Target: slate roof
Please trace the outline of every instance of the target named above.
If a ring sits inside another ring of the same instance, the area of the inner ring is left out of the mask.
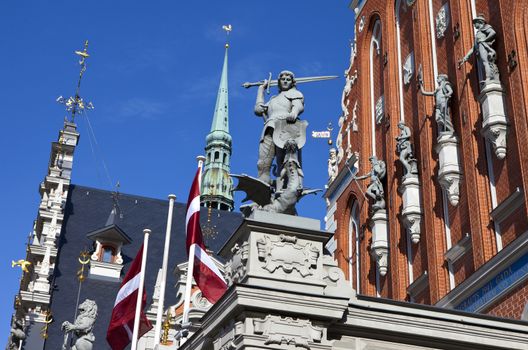
[[[59,244],[59,253],[54,272],[54,290],[52,298],[52,313],[54,320],[49,329],[49,336],[43,349],[52,350],[60,349],[63,342],[63,334],[59,326],[65,321],[73,321],[79,284],[76,275],[80,265],[77,259],[83,249],[93,250],[93,243],[86,235],[91,232],[104,227],[113,205],[111,192],[77,185],[71,185],[66,206],[62,233]],[[149,245],[145,285],[148,297],[147,306],[151,303],[157,274],[162,262],[168,207],[168,201],[124,194],[120,194],[119,203],[123,217],[115,222],[133,241],[121,249],[124,262],[123,277],[143,241],[143,228],[152,229]],[[87,278],[82,285],[79,301],[81,302],[88,298],[95,300],[98,306],[98,316],[94,330],[95,338],[94,349],[101,350],[110,349],[105,339],[113,305],[120,283]],[[187,260],[185,248],[185,217],[186,203],[175,203],[173,215],[171,245],[166,296],[166,306],[176,303],[175,278],[172,272],[176,265]],[[213,210],[210,223],[215,226],[217,234],[213,237],[205,237],[207,246],[216,253],[243,221],[240,213]],[[207,210],[202,207],[201,216],[202,224],[207,220]]]

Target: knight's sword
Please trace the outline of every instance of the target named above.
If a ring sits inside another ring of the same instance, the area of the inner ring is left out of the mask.
[[[296,83],[303,83],[319,81],[335,79],[339,77],[337,76],[315,76],[313,77],[305,77],[295,78]],[[262,81],[254,82],[246,82],[242,84],[243,87],[248,88],[263,85],[265,81],[261,80]],[[278,80],[271,80],[269,86],[277,86],[278,84]]]

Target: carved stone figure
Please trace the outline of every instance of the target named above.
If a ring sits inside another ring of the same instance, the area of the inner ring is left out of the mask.
[[[400,135],[396,137],[397,143],[397,153],[399,153],[399,157],[400,161],[403,165],[405,170],[404,177],[410,174],[418,174],[416,160],[413,155],[412,146],[410,140],[411,136],[411,132],[409,127],[407,127],[403,121],[398,122],[398,127],[401,131]]]
[[[434,96],[435,100],[435,120],[438,126],[439,132],[443,132],[454,133],[454,130],[450,116],[449,103],[453,93],[453,89],[451,84],[448,80],[447,74],[439,74],[437,78],[437,83],[438,87],[433,91],[425,91],[423,85],[423,80],[421,70],[419,70],[418,77],[418,83],[420,87],[420,92],[426,96]]]
[[[436,35],[437,39],[440,39],[444,37],[449,24],[449,7],[448,2],[441,7],[436,16],[435,23],[436,21]]]
[[[78,308],[79,314],[73,324],[67,321],[62,324],[61,328],[65,332],[62,350],[68,349],[68,333],[73,332],[77,338],[74,344],[69,350],[92,350],[95,337],[92,331],[97,317],[97,306],[95,302],[87,298],[83,303],[80,304]]]
[[[257,165],[258,171],[258,178],[267,183],[271,183],[270,171],[273,160],[278,150],[273,141],[273,135],[275,128],[275,123],[279,120],[285,120],[289,123],[295,123],[304,110],[304,98],[302,93],[296,89],[296,84],[294,74],[289,71],[282,71],[279,75],[278,81],[279,95],[272,96],[266,104],[264,98],[264,92],[268,87],[269,82],[266,80],[258,89],[255,107],[255,115],[264,117],[264,127],[261,135],[259,149],[259,157]],[[281,167],[282,163],[277,162],[277,166]]]
[[[6,350],[17,350],[19,349],[22,342],[26,339],[26,335],[24,331],[24,325],[23,320],[19,319],[13,319],[13,321],[11,327],[9,340],[7,345]]]
[[[369,160],[371,164],[371,171],[364,175],[356,178],[356,180],[367,179],[369,176],[371,181],[365,193],[374,200],[374,205],[373,203],[372,209],[375,213],[378,210],[385,209],[384,191],[382,181],[386,174],[386,166],[384,161],[378,160],[376,156],[371,156]]]
[[[495,81],[499,81],[499,71],[496,64],[497,54],[493,46],[495,42],[496,33],[492,26],[487,23],[483,15],[478,15],[473,21],[474,28],[476,29],[474,45],[458,63],[459,69],[474,53],[485,71],[485,82]]]
[[[331,148],[329,152],[328,167],[328,174],[330,182],[331,182],[336,178],[338,170],[337,167],[337,152],[335,148]]]

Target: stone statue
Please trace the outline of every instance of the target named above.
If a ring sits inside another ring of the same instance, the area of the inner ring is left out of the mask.
[[[495,41],[496,33],[492,26],[487,23],[483,15],[478,15],[473,21],[474,28],[476,29],[475,40],[474,45],[461,60],[458,61],[458,65],[459,69],[474,53],[484,69],[486,82],[491,81],[499,81],[499,73],[497,65],[496,66],[497,54],[493,47]]]
[[[335,148],[331,148],[329,152],[328,167],[328,174],[330,182],[334,180],[336,178],[338,169],[337,168],[337,152]]]
[[[404,177],[411,174],[418,174],[416,160],[413,155],[412,146],[410,140],[411,136],[411,132],[409,127],[407,127],[403,121],[398,122],[398,127],[401,131],[400,135],[396,137],[397,145],[397,153],[399,153],[399,157],[400,161],[403,165],[405,170]]]
[[[371,164],[371,171],[363,176],[356,177],[356,180],[361,180],[370,177],[371,182],[367,188],[366,194],[374,200],[374,205],[373,203],[372,209],[374,212],[385,208],[384,191],[382,181],[386,174],[386,166],[384,161],[378,160],[376,156],[371,156],[369,160]]]
[[[304,110],[304,97],[302,93],[296,89],[296,84],[294,74],[289,71],[283,71],[279,74],[278,83],[279,94],[271,97],[269,101],[265,103],[264,96],[264,92],[268,87],[269,81],[265,80],[263,84],[258,87],[256,102],[254,110],[256,115],[264,117],[264,127],[261,135],[259,147],[259,156],[257,166],[259,179],[269,184],[271,181],[270,173],[273,160],[277,156],[277,165],[279,168],[283,165],[280,159],[284,157],[284,153],[279,151],[273,141],[273,135],[277,121],[281,120],[285,120],[289,123],[295,123]]]
[[[434,96],[435,100],[435,120],[437,124],[439,132],[454,133],[454,130],[450,116],[449,103],[453,93],[453,89],[451,84],[448,80],[447,74],[439,74],[437,77],[437,81],[438,87],[433,91],[429,92],[424,90],[423,83],[422,73],[420,68],[418,75],[418,83],[422,94],[426,96]]]
[[[21,348],[21,343],[26,339],[26,335],[24,331],[24,325],[23,320],[19,319],[13,319],[13,321],[11,327],[9,340],[7,345],[6,350],[17,350]]]
[[[97,315],[97,306],[95,302],[87,298],[83,303],[80,304],[78,308],[79,314],[73,324],[67,321],[62,324],[61,329],[65,332],[62,350],[68,350],[68,333],[73,332],[77,338],[74,344],[69,350],[92,350],[95,338],[92,332]]]

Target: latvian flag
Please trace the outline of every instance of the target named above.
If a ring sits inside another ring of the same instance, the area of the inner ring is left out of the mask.
[[[132,341],[135,313],[139,287],[142,261],[143,245],[142,245],[131,265],[122,283],[116,298],[110,323],[107,332],[107,341],[113,350],[123,350]],[[142,299],[142,308],[140,316],[140,323],[138,337],[139,338],[149,331],[153,327],[143,311],[146,303],[146,293],[144,289]]]
[[[194,261],[193,276],[196,283],[204,296],[209,302],[214,303],[221,297],[227,288],[227,284],[223,278],[221,273],[213,261],[207,253],[203,240],[200,224],[200,185],[201,168],[198,168],[189,195],[187,207],[186,222],[186,243],[187,253],[189,254],[191,246],[194,245]]]

